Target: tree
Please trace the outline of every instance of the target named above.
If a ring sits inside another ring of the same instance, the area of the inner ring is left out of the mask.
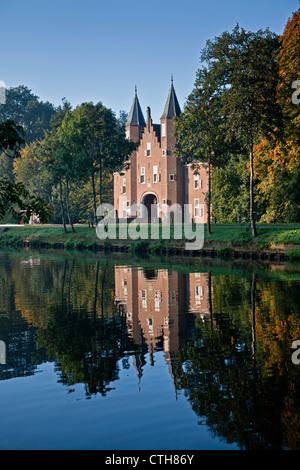
[[[272,136],[265,137],[254,147],[254,168],[258,182],[259,196],[265,203],[265,213],[262,220],[268,222],[296,222],[300,220],[300,131],[300,121],[299,104],[295,98],[300,91],[300,8],[288,21],[282,35],[279,39],[280,46],[278,54],[279,78],[275,98],[282,111],[283,117],[280,126],[275,127]],[[293,86],[299,86],[295,93]]]
[[[37,214],[42,222],[46,221],[50,213],[49,207],[45,205],[44,201],[39,197],[29,193],[22,182],[17,183],[3,179],[0,180],[0,220],[4,217],[7,212],[9,212],[18,220],[28,221],[32,213]],[[18,126],[11,120],[10,120],[0,124],[0,151],[8,152],[11,151],[15,156],[19,156],[19,148],[24,142],[22,135],[23,133],[22,128]]]
[[[255,143],[263,136],[272,133],[275,126],[279,124],[281,116],[280,109],[274,97],[274,92],[277,86],[278,78],[278,69],[277,56],[279,44],[277,36],[269,31],[248,32],[237,25],[231,33],[225,32],[220,36],[213,40],[208,41],[201,55],[201,60],[206,63],[209,72],[219,84],[223,98],[223,108],[222,113],[224,117],[227,130],[227,139],[235,138],[247,151],[249,156],[250,182],[250,203],[249,212],[251,228],[253,237],[257,236],[254,200],[254,182],[253,151]]]
[[[0,122],[4,122],[11,119],[18,125],[22,126],[24,131],[24,139],[27,144],[37,139],[42,139],[45,135],[45,131],[50,128],[52,118],[56,112],[55,106],[48,102],[43,102],[39,100],[39,97],[32,93],[30,89],[23,85],[17,87],[8,89],[6,92],[6,101],[5,106],[0,106]]]
[[[288,132],[296,138],[299,146],[300,132],[300,114],[299,112],[300,92],[300,10],[299,8],[288,21],[282,34],[279,39],[280,47],[278,55],[279,65],[279,82],[277,88],[277,100],[283,110],[284,117],[286,118],[285,122],[285,126]]]
[[[183,111],[180,116],[174,119],[174,132],[176,139],[176,155],[186,163],[192,164],[195,174],[199,167],[199,163],[202,162],[207,166],[208,180],[208,193],[206,198],[207,206],[207,234],[211,235],[211,210],[212,188],[211,180],[212,166],[219,166],[223,164],[226,158],[228,144],[225,143],[225,135],[222,116],[220,112],[221,100],[222,96],[212,75],[207,69],[203,68],[198,70],[193,91],[188,98]]]
[[[70,113],[66,115],[58,131],[61,141],[68,150],[69,154],[76,158],[76,167],[77,177],[87,178],[91,176],[92,184],[93,208],[95,221],[97,218],[96,214],[97,210],[96,174],[99,176],[99,187],[98,192],[100,205],[103,201],[103,171],[112,172],[127,161],[129,156],[137,145],[126,139],[123,131],[123,127],[117,119],[112,111],[106,107],[100,102],[95,105],[92,103],[84,103],[79,106]]]

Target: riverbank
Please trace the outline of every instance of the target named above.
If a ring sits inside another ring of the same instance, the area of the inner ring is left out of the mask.
[[[207,236],[205,229],[203,250],[185,250],[186,239],[176,240],[173,236],[174,226],[171,230],[171,240],[164,240],[160,238],[152,240],[149,233],[148,240],[114,239],[101,240],[97,237],[95,229],[85,226],[75,226],[75,234],[69,229],[65,234],[61,226],[44,225],[34,226],[30,225],[22,226],[0,226],[0,246],[12,246],[66,249],[118,251],[129,252],[133,254],[138,253],[163,254],[193,256],[215,256],[227,258],[277,259],[282,261],[289,260],[300,261],[300,225],[257,225],[258,237],[253,240],[249,227],[233,225],[221,225],[213,224],[211,236]]]

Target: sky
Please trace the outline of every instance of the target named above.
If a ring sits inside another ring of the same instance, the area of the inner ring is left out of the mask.
[[[200,66],[200,52],[205,46],[207,40],[215,38],[225,31],[231,31],[238,24],[246,30],[255,31],[268,28],[278,34],[282,34],[289,17],[299,8],[299,0],[127,0],[0,0],[0,39],[1,43],[0,64],[0,80],[4,81],[6,88],[25,85],[43,101],[49,101],[58,107],[64,97],[75,107],[83,102],[101,102],[118,115],[120,110],[130,111],[136,85],[139,99],[144,114],[150,105],[153,121],[159,123],[173,76],[175,90],[182,110],[186,100],[194,85],[197,70]]]

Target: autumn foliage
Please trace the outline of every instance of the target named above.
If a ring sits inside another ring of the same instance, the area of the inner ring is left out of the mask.
[[[278,55],[279,71],[278,84],[275,98],[280,105],[282,113],[282,123],[280,127],[275,129],[272,137],[262,139],[255,147],[255,172],[258,183],[258,190],[257,197],[265,206],[262,221],[267,222],[295,222],[300,220],[300,110],[300,106],[292,98],[293,93],[300,97],[296,87],[300,88],[297,82],[300,78],[300,8],[287,22],[283,35],[279,38],[280,48]]]

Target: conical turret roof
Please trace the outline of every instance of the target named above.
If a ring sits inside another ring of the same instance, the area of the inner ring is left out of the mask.
[[[173,78],[172,76],[171,82],[171,86],[165,106],[164,111],[161,117],[161,119],[168,118],[173,118],[174,116],[178,116],[181,114],[181,110],[179,104],[175,91],[173,84]]]
[[[145,120],[143,115],[139,101],[137,95],[137,91],[135,87],[135,95],[128,119],[126,123],[127,126],[134,125],[138,125],[144,127],[146,126]]]

